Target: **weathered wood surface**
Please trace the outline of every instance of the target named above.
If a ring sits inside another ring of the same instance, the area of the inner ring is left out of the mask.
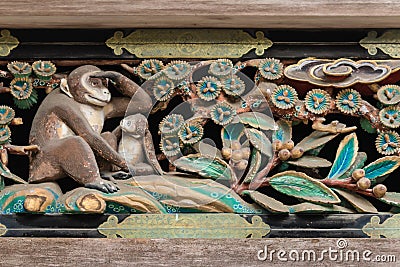
[[[334,1],[326,0],[317,0],[313,1],[301,0],[294,1],[288,0],[272,0],[268,1],[258,0],[243,1],[239,0],[211,0],[207,1],[183,0],[160,1],[154,0],[123,0],[119,1],[101,0],[72,0],[68,1],[58,0],[39,1],[27,0],[5,0],[0,7],[0,26],[11,28],[99,28],[180,27],[214,27],[283,28],[382,28],[398,27],[400,20],[400,2],[393,0],[368,0],[358,1],[338,0]]]
[[[275,239],[271,240],[249,239],[144,239],[64,239],[26,238],[0,238],[0,266],[119,266],[265,266],[269,265],[280,266],[290,263],[288,254],[290,250],[296,250],[301,254],[303,250],[315,250],[318,257],[323,250],[336,250],[343,251],[344,256],[348,250],[357,250],[360,254],[360,261],[352,261],[350,257],[343,257],[340,262],[340,251],[336,260],[330,260],[327,253],[322,261],[315,261],[299,260],[295,266],[379,266],[383,265],[362,260],[362,251],[369,250],[373,253],[368,256],[371,260],[377,255],[395,255],[398,264],[400,260],[400,240],[367,239],[344,239],[348,246],[343,249],[338,249],[337,239]],[[257,260],[258,251],[264,249],[264,245],[268,247],[268,251],[281,249],[288,252],[281,257],[288,258],[289,263],[278,259],[278,254],[274,254],[273,262],[268,258],[264,261]],[[385,266],[397,266],[392,257],[390,263],[386,261]]]

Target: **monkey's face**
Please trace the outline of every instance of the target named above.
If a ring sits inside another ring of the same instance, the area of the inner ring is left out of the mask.
[[[123,131],[128,134],[134,137],[135,138],[139,138],[144,136],[147,128],[147,122],[146,118],[142,115],[137,115],[132,115],[127,117],[121,121],[120,125]]]
[[[68,82],[70,86],[70,91],[75,101],[80,103],[103,107],[109,103],[111,99],[111,95],[108,89],[105,85],[105,82],[100,78],[89,77],[96,72],[90,71],[90,72],[83,73],[79,79],[69,79]]]

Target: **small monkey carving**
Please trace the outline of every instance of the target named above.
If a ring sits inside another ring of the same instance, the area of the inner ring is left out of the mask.
[[[141,114],[136,114],[125,117],[121,122],[120,125],[122,132],[122,137],[118,147],[118,151],[125,159],[133,175],[140,175],[161,174],[162,172],[161,168],[159,165],[154,152],[154,148],[150,133],[148,129],[148,125],[147,118]]]
[[[150,96],[134,82],[120,73],[112,71],[102,71],[93,65],[86,65],[77,68],[70,73],[67,79],[62,81],[60,88],[53,91],[46,97],[40,106],[34,118],[30,134],[30,144],[39,146],[41,150],[30,158],[30,168],[29,183],[36,183],[52,181],[68,176],[88,188],[94,188],[109,193],[116,192],[118,189],[114,183],[101,178],[96,156],[101,158],[127,172],[129,167],[124,159],[106,140],[102,131],[105,119],[116,117],[123,117],[134,94],[136,103],[130,103],[130,113],[146,113],[151,109],[152,103]],[[107,87],[107,80],[112,81],[117,89],[126,97],[112,97]]]

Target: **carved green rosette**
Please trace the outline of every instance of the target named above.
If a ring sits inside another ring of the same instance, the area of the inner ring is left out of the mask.
[[[318,114],[322,114],[326,112],[331,108],[332,100],[330,96],[326,91],[319,89],[314,89],[310,91],[306,94],[305,101],[305,106],[307,110],[313,113]]]
[[[13,95],[14,99],[14,103],[18,108],[23,109],[27,109],[31,108],[34,104],[36,104],[38,99],[38,95],[35,89],[34,89],[30,78],[24,77],[26,78],[15,78],[11,81],[10,86],[12,96]]]
[[[377,93],[378,100],[382,103],[386,105],[392,105],[396,104],[400,102],[400,86],[396,85],[385,85],[380,88]]]
[[[201,140],[202,136],[203,136],[204,130],[201,124],[195,121],[190,121],[188,122],[187,122],[183,125],[178,133],[180,139],[184,144],[188,144],[188,145],[196,143]]]
[[[53,74],[55,74],[56,71],[56,67],[52,62],[48,61],[42,61],[38,60],[40,61],[35,61],[32,65],[33,71],[38,78],[44,81],[49,81],[51,78]]]
[[[283,75],[283,65],[279,60],[272,58],[267,58],[259,62],[258,69],[262,77],[268,80],[276,80],[282,77]]]
[[[9,142],[9,141],[11,137],[11,132],[10,128],[6,125],[0,125],[0,143],[1,145]]]
[[[210,112],[211,118],[214,122],[215,123],[223,126],[229,124],[233,119],[236,114],[236,112],[234,108],[226,102],[220,102],[218,103],[212,107]]]
[[[176,155],[180,154],[180,141],[178,136],[163,136],[161,141],[160,148],[163,153],[168,157],[176,156]]]
[[[184,124],[184,119],[182,115],[178,114],[169,114],[171,115],[167,115],[161,122],[159,126],[159,129],[161,133],[166,135],[170,135],[178,133],[181,128]]]
[[[378,135],[375,142],[376,148],[378,152],[384,155],[392,155],[399,152],[400,150],[400,136],[397,132],[393,131],[386,131],[378,134]]]
[[[155,74],[161,71],[164,67],[163,62],[159,60],[154,59],[151,59],[147,60],[143,60],[139,66],[137,67],[135,71],[136,71],[137,75],[143,79],[147,80],[148,79]]]
[[[3,125],[8,124],[14,119],[15,115],[15,111],[11,108],[7,106],[3,105],[1,105],[0,108],[0,125]]]
[[[187,62],[183,61],[172,61],[166,66],[164,71],[166,76],[172,80],[177,81],[185,78],[186,77],[187,77],[191,70],[191,67]]]
[[[157,101],[165,101],[171,98],[174,93],[175,89],[174,83],[169,79],[165,76],[162,75],[154,81],[153,90],[153,94]]]
[[[15,78],[20,78],[29,77],[32,71],[32,68],[28,63],[24,62],[14,61],[12,62],[7,64],[7,67],[8,69]]]
[[[202,99],[206,101],[210,101],[216,99],[220,93],[221,89],[221,84],[219,80],[214,77],[210,76],[205,76],[199,81],[198,82],[196,87],[197,89],[197,95]]]
[[[289,109],[293,107],[298,100],[298,98],[296,90],[292,87],[288,85],[280,85],[274,89],[271,95],[271,100],[274,105],[278,108],[283,109]]]
[[[223,90],[227,95],[238,96],[242,95],[245,91],[246,87],[244,81],[240,79],[237,75],[233,75],[229,77],[222,80],[222,88]]]
[[[231,60],[227,59],[218,59],[210,64],[209,70],[209,74],[213,75],[217,77],[231,76],[233,73],[233,64]]]
[[[380,110],[379,115],[380,121],[381,119],[382,124],[390,128],[398,128],[400,125],[400,108],[395,106],[391,106]]]
[[[336,107],[342,112],[346,114],[353,114],[359,110],[361,103],[361,97],[360,93],[359,93],[353,89],[346,89],[339,92],[336,98]]]

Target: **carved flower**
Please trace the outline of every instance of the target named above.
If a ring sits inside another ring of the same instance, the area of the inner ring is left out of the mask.
[[[397,132],[393,131],[387,131],[385,132],[381,132],[377,137],[375,142],[376,148],[378,152],[384,155],[391,155],[399,152],[400,150],[400,136]]]
[[[310,91],[306,94],[305,101],[305,106],[307,110],[313,113],[317,114],[321,114],[329,110],[332,102],[332,100],[330,96],[326,91],[319,89],[314,89]]]
[[[0,107],[0,124],[5,125],[3,124],[7,124],[11,122],[15,115],[15,111],[10,107],[3,105],[1,106]]]
[[[384,125],[391,128],[396,128],[400,126],[400,108],[396,106],[392,106],[382,109],[379,113],[379,117],[383,125]]]
[[[231,122],[236,114],[236,112],[233,107],[226,102],[225,101],[217,104],[213,106],[210,113],[211,115],[211,119],[217,124],[221,125],[225,125]]]
[[[185,144],[193,144],[201,140],[204,131],[202,126],[200,123],[193,121],[189,121],[184,124],[181,128],[178,134],[181,141]]]
[[[148,60],[143,60],[139,66],[137,67],[136,71],[139,77],[143,78],[144,79],[148,79],[155,74],[159,72],[163,69],[164,66],[162,61],[154,59],[150,59]]]
[[[196,89],[197,87],[197,93],[200,98],[207,101],[210,101],[216,98],[219,94],[221,90],[220,82],[214,77],[208,76],[201,78],[201,80],[197,83]]]
[[[293,107],[298,99],[297,93],[295,89],[292,87],[288,85],[280,85],[273,90],[271,96],[271,100],[273,104],[277,107],[281,109],[288,109]]]
[[[222,81],[222,87],[225,93],[229,95],[238,96],[242,94],[245,90],[245,84],[243,80],[242,80],[237,76],[235,75],[230,76],[232,77],[227,78]]]
[[[338,109],[342,112],[346,114],[351,114],[356,112],[359,108],[361,104],[361,95],[356,90],[352,89],[346,89],[339,92],[336,98],[336,105]]]
[[[9,142],[9,141],[11,137],[11,132],[10,128],[6,125],[0,125],[0,143],[1,145]]]
[[[272,58],[266,58],[260,62],[258,68],[260,73],[263,78],[270,80],[275,80],[281,78],[283,74],[283,65],[279,60]]]
[[[32,92],[33,87],[32,84],[31,80],[29,78],[25,77],[26,78],[15,78],[11,81],[10,85],[11,93],[14,97],[20,100],[29,98]]]
[[[7,65],[8,70],[13,74],[13,76],[17,78],[17,77],[21,78],[22,77],[26,77],[30,75],[32,71],[32,68],[28,63],[24,62],[13,61]]]
[[[42,61],[38,60],[40,61],[35,61],[32,65],[33,70],[36,76],[40,79],[45,81],[50,80],[51,76],[56,72],[56,68],[54,64],[52,62],[48,61]]]
[[[381,102],[384,104],[389,105],[396,104],[400,102],[400,86],[396,85],[385,85],[380,88],[377,93],[377,96],[380,102]]]
[[[219,77],[226,76],[230,74],[232,74],[233,68],[233,64],[231,60],[227,59],[219,59],[210,64],[209,71],[209,73],[215,76]]]
[[[168,157],[174,156],[180,153],[179,140],[178,136],[170,136],[166,137],[163,137],[160,144],[160,148],[163,153]]]
[[[162,134],[170,134],[177,133],[183,125],[184,123],[184,119],[182,115],[178,114],[170,114],[163,119],[159,125],[159,129]]]
[[[174,88],[175,88],[173,83],[171,80],[164,76],[160,76],[159,78],[154,81],[153,88],[153,93],[155,97],[158,101],[165,101],[169,99],[173,94],[174,92]]]
[[[164,71],[168,78],[169,78],[172,80],[179,80],[183,79],[190,73],[191,69],[191,67],[187,62],[183,61],[171,61],[166,67]]]

